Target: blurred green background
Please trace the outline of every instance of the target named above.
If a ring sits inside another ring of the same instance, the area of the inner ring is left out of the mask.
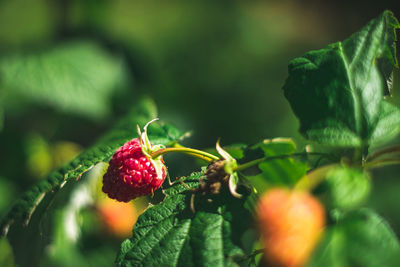
[[[194,147],[203,148],[212,147],[220,136],[223,144],[242,143],[252,144],[265,138],[281,136],[296,138],[299,142],[303,142],[297,131],[298,123],[280,89],[286,77],[289,60],[309,50],[321,48],[330,43],[346,38],[384,10],[389,9],[400,17],[400,4],[399,0],[363,1],[284,0],[254,1],[183,1],[89,0],[85,1],[39,0],[0,0],[0,217],[6,213],[11,203],[24,191],[55,168],[60,167],[89,145],[127,111],[136,98],[146,94],[154,99],[159,109],[159,117],[183,130],[193,130],[193,135],[187,142]],[[376,173],[384,179],[374,180],[375,188],[369,204],[385,216],[400,235],[400,185],[399,168],[391,167]],[[170,169],[173,176],[186,174],[194,166],[171,157]],[[103,254],[113,260],[118,242],[110,243]],[[400,99],[400,80],[398,72],[395,76],[394,97]],[[1,253],[6,254],[7,241],[0,241]],[[7,257],[0,254],[0,262],[7,262]]]

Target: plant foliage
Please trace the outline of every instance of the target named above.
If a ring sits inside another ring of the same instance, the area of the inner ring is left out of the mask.
[[[205,178],[201,171],[181,180],[185,185],[177,183],[165,191],[166,196],[163,202],[148,209],[135,226],[135,233],[133,238],[125,241],[122,245],[117,261],[118,266],[195,266],[199,264],[213,266],[237,266],[247,260],[246,254],[241,248],[241,237],[248,228],[250,220],[244,220],[244,218],[252,218],[246,209],[240,208],[243,204],[243,200],[235,199],[227,192],[211,199],[212,203],[208,202],[207,197],[197,194],[195,203],[196,213],[190,209],[190,199],[193,192],[187,188],[195,189],[199,184],[199,179]]]
[[[80,155],[67,165],[60,169],[52,173],[43,181],[24,194],[11,208],[8,214],[2,220],[1,225],[2,235],[8,235],[12,244],[16,247],[19,245],[24,246],[32,236],[26,235],[21,235],[20,231],[25,228],[29,230],[31,217],[40,218],[45,215],[55,195],[68,183],[73,183],[80,179],[85,173],[98,163],[103,162],[108,162],[116,149],[129,140],[135,137],[136,133],[136,125],[144,125],[151,119],[157,116],[157,112],[154,103],[149,99],[143,98],[135,104],[131,112],[118,122],[110,132],[99,139],[99,141]],[[152,134],[148,137],[155,142],[166,145],[170,145],[184,137],[182,133],[172,126],[167,124],[158,124],[150,127]],[[40,239],[40,232],[34,229],[32,234],[36,237]],[[29,257],[23,257],[28,262],[30,261]],[[34,227],[38,227],[35,223]]]
[[[383,141],[400,130],[399,123],[400,111],[384,99],[384,95],[389,95],[391,87],[391,75],[394,67],[398,67],[395,52],[396,29],[400,27],[399,23],[391,12],[387,11],[370,22],[362,29],[344,41],[331,44],[320,50],[311,51],[298,58],[293,59],[289,65],[289,75],[284,86],[284,92],[300,122],[300,132],[308,139],[319,142],[324,144],[355,147],[368,145]]]
[[[44,104],[61,111],[79,114],[96,119],[102,118],[110,113],[110,106],[109,99],[115,91],[123,86],[127,78],[123,68],[123,59],[113,57],[93,42],[67,42],[61,45],[54,46],[42,51],[26,51],[3,56],[0,60],[1,85],[5,91],[2,103],[7,108],[28,103]]]
[[[285,187],[294,190],[307,189],[324,201],[328,220],[323,238],[308,263],[309,266],[395,266],[399,263],[400,247],[398,239],[386,221],[372,210],[363,207],[364,202],[372,191],[372,169],[390,163],[399,163],[398,158],[384,161],[378,159],[380,155],[400,152],[395,147],[369,158],[369,148],[391,139],[400,131],[400,110],[389,101],[392,88],[392,73],[398,65],[395,52],[396,30],[400,25],[391,11],[386,11],[344,41],[331,44],[322,49],[308,52],[289,63],[289,75],[283,87],[284,93],[300,123],[300,131],[308,140],[332,147],[344,157],[331,156],[330,151],[315,154],[307,146],[301,153],[291,138],[267,139],[254,145],[243,144],[229,147],[225,150],[217,146],[218,152],[229,156],[232,164],[222,172],[241,190],[242,198],[233,198],[224,180],[218,182],[222,188],[217,193],[201,189],[211,177],[205,175],[205,166],[185,178],[177,178],[170,187],[164,182],[163,199],[143,212],[133,230],[133,236],[122,243],[116,262],[117,266],[244,266],[257,264],[260,245],[254,230],[254,209],[261,194],[273,187]],[[1,221],[2,234],[7,236],[14,249],[18,264],[26,267],[34,256],[42,253],[47,240],[42,240],[38,222],[49,213],[55,195],[67,185],[74,186],[76,181],[85,178],[84,174],[96,164],[108,161],[118,147],[135,137],[136,125],[142,126],[157,116],[156,107],[150,99],[144,98],[134,102],[132,110],[96,143],[64,167],[50,174],[47,179],[35,186],[13,205],[10,211]],[[78,108],[89,114],[102,114],[105,96],[118,75],[114,67],[119,65],[104,58],[99,61],[91,61],[91,54],[86,51],[85,45],[71,45],[38,55],[16,55],[0,60],[0,69],[7,87],[16,89],[15,94],[36,94],[31,98],[41,102],[51,89],[62,95],[64,87],[74,87],[78,92],[70,98],[49,101],[68,109]],[[149,126],[149,137],[152,143],[183,148],[177,143],[186,135],[169,124],[157,123]],[[103,88],[94,104],[87,105],[86,93],[94,88]],[[27,241],[33,238],[38,240],[30,251],[25,251]],[[98,73],[89,70],[96,65],[103,65]],[[319,162],[324,156],[329,164],[319,167]],[[72,72],[81,79],[69,79],[67,74]],[[42,89],[44,80],[52,86]],[[56,68],[52,66],[55,61],[63,63]],[[310,159],[317,156],[317,164]],[[87,58],[81,61],[76,59],[81,56]],[[64,77],[65,83],[58,83]],[[227,155],[230,150],[234,156]]]

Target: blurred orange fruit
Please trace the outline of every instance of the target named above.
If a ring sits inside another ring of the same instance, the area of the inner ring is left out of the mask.
[[[138,217],[138,213],[135,207],[131,202],[127,203],[120,202],[107,198],[100,200],[97,206],[98,211],[101,218],[108,232],[112,235],[118,238],[127,238],[131,236],[133,227],[136,222]]]
[[[268,262],[274,266],[295,267],[304,265],[315,247],[321,236],[325,222],[325,212],[321,203],[309,193],[300,191],[290,191],[286,189],[277,188],[268,191],[260,198],[257,209],[257,215],[259,223],[259,227],[265,249],[265,257]]]

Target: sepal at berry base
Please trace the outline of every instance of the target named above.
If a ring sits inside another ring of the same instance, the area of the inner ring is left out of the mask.
[[[237,198],[241,198],[243,196],[242,195],[236,192],[239,182],[239,178],[238,173],[234,170],[236,169],[238,165],[236,159],[234,158],[226,151],[220,146],[220,141],[218,140],[216,144],[216,149],[219,154],[220,154],[224,161],[225,162],[224,167],[225,172],[229,175],[228,183],[230,192],[233,196]]]
[[[164,180],[165,178],[166,168],[163,161],[162,156],[160,156],[153,158],[150,154],[165,147],[164,145],[152,145],[148,137],[147,133],[147,129],[148,125],[157,120],[159,119],[157,117],[149,122],[144,126],[144,132],[142,133],[140,129],[139,125],[137,125],[137,129],[140,142],[141,146],[142,152],[147,158],[151,163],[154,168],[155,168],[157,176],[156,179],[160,179]],[[164,178],[162,178],[163,176],[164,174]]]

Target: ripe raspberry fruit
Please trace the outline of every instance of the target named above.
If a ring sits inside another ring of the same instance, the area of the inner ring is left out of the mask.
[[[143,154],[142,145],[138,137],[126,143],[116,151],[111,160],[106,173],[103,178],[103,185],[102,189],[110,198],[118,200],[118,201],[127,202],[135,198],[153,193],[157,189],[161,186],[166,176],[165,170],[163,167],[162,174],[159,178],[155,168],[149,158]],[[160,157],[159,161],[163,162],[162,158]]]
[[[289,267],[302,266],[305,264],[320,238],[322,233],[325,221],[325,214],[324,209],[320,202],[307,192],[293,191],[282,189],[272,189],[263,195],[260,199],[257,209],[257,215],[262,238],[265,248],[265,258],[274,266],[282,266]]]
[[[153,146],[150,142],[147,133],[147,129],[148,125],[158,119],[153,119],[144,126],[144,132],[142,133],[138,125],[137,128],[139,138],[136,138],[126,143],[115,152],[110,162],[106,173],[103,177],[103,185],[102,190],[111,198],[123,202],[127,202],[135,198],[153,193],[157,189],[161,186],[166,176],[166,168],[162,156],[152,157],[151,154],[164,146],[158,145]]]

